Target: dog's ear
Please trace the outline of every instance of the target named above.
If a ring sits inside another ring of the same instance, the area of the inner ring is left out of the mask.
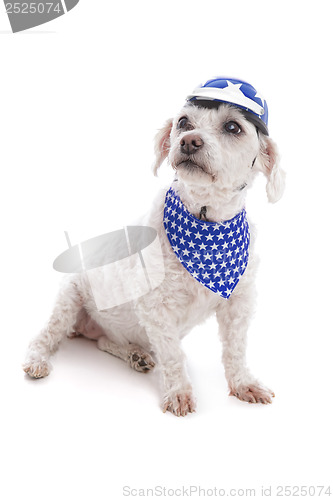
[[[173,123],[173,119],[168,119],[165,124],[163,128],[159,130],[155,137],[155,148],[154,146],[156,160],[153,165],[153,169],[154,175],[157,175],[157,171],[167,156],[169,152],[170,146],[170,135]]]
[[[259,166],[259,170],[264,173],[267,178],[266,191],[269,202],[274,203],[278,201],[282,197],[285,186],[285,172],[279,167],[279,156],[276,144],[275,144],[271,138],[260,134],[260,151],[257,164]]]

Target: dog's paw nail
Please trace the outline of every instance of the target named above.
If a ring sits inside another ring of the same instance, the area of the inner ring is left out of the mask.
[[[185,416],[189,413],[195,412],[195,402],[191,393],[187,392],[185,393],[179,393],[169,396],[163,407],[163,412],[169,411],[178,417],[181,416]]]
[[[45,377],[49,375],[50,370],[50,366],[47,362],[43,361],[44,362],[36,363],[36,362],[29,364],[31,363],[26,363],[23,367],[24,372],[28,374],[31,378],[37,379]]]
[[[230,395],[234,395],[239,399],[246,402],[251,403],[271,404],[272,402],[271,397],[274,397],[274,393],[268,389],[265,388],[259,385],[249,384],[248,386],[246,385],[240,387],[239,386],[237,390],[233,389],[230,391]]]

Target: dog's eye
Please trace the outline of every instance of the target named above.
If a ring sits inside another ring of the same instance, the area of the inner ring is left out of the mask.
[[[178,120],[177,129],[183,129],[188,127],[189,126],[189,122],[187,117],[182,117],[179,121]]]
[[[229,121],[231,122],[227,122],[224,126],[224,130],[229,133],[232,134],[236,135],[240,133],[242,130],[240,126],[235,122],[233,121]]]

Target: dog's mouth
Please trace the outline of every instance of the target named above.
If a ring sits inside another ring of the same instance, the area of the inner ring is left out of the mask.
[[[217,179],[215,174],[212,171],[209,164],[205,163],[200,157],[195,155],[190,155],[180,154],[174,156],[171,160],[171,165],[175,171],[179,173],[179,177],[185,182],[194,183],[201,183],[208,184],[216,182]]]
[[[195,163],[189,159],[179,162],[176,166],[176,169],[183,168],[190,172],[200,170],[205,173],[208,174],[208,173],[204,167]]]

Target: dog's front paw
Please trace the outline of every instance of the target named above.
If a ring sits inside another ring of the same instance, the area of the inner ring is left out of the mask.
[[[139,347],[137,347],[130,353],[129,358],[129,362],[131,367],[137,371],[141,372],[146,373],[153,369],[155,365],[155,363],[152,358],[150,354],[146,352],[142,349]]]
[[[36,379],[45,377],[49,375],[51,367],[49,363],[45,361],[41,361],[37,362],[35,361],[33,362],[26,362],[23,366],[23,370],[31,377]]]
[[[163,412],[169,411],[177,416],[184,416],[190,413],[195,412],[195,408],[196,406],[194,398],[190,390],[183,392],[179,391],[167,396],[164,401],[163,406]]]
[[[251,403],[258,403],[267,404],[272,403],[272,397],[275,397],[275,394],[269,389],[262,386],[258,384],[246,384],[230,390],[230,395],[236,396],[239,399]]]

